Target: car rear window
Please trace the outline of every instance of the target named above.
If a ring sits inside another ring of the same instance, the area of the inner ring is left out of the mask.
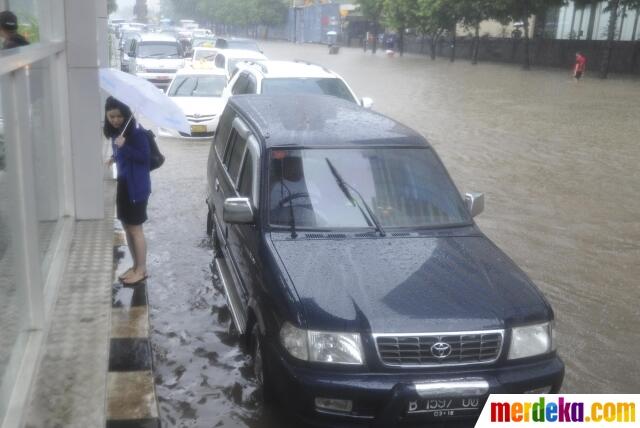
[[[262,80],[262,94],[292,94],[296,93],[326,95],[333,96],[352,102],[357,102],[345,84],[339,78],[270,78]]]
[[[184,97],[220,97],[227,81],[224,76],[176,76],[174,81],[169,90],[169,96]]]

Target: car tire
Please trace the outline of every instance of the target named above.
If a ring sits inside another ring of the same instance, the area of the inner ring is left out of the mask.
[[[206,230],[207,236],[212,237],[212,234],[214,229],[213,218],[212,213],[210,208],[208,208],[206,223]]]
[[[257,391],[259,395],[259,399],[263,404],[268,405],[275,402],[275,392],[270,375],[263,345],[264,338],[260,332],[260,328],[256,322],[252,328],[251,337],[251,361],[253,374],[257,385]]]

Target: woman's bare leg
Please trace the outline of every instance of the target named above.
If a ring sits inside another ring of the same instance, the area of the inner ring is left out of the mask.
[[[147,254],[146,241],[142,225],[127,225],[128,231],[131,237],[131,242],[130,246],[132,255],[134,259],[134,272],[129,276],[130,280],[139,280],[146,276],[146,252]]]

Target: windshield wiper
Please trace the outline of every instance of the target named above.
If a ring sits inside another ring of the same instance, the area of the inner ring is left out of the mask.
[[[297,236],[295,225],[294,210],[293,204],[292,193],[289,188],[284,182],[284,179],[281,179],[280,183],[281,185],[281,199],[280,204],[284,199],[282,193],[282,189],[286,189],[287,193],[287,198],[290,198],[289,202],[290,214],[290,220],[291,236],[294,240]]]
[[[327,157],[325,159],[331,171],[335,178],[338,185],[350,202],[357,206],[365,218],[369,226],[372,226],[371,221],[374,223],[376,229],[382,237],[387,236],[381,224],[366,201],[357,189],[345,181]],[[367,216],[358,202],[351,194],[348,188],[354,191],[358,195],[368,214]]]

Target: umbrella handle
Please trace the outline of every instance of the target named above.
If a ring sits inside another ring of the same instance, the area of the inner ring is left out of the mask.
[[[125,127],[123,129],[122,134],[121,132],[120,137],[122,137],[133,117],[133,112],[125,125]]]

